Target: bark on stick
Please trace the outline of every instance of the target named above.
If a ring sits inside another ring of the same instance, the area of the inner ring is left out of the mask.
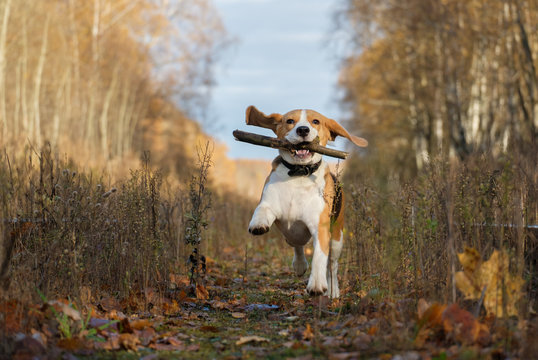
[[[236,130],[232,132],[236,140],[262,146],[288,150],[300,150],[304,149],[321,154],[345,160],[349,153],[325,147],[316,142],[293,144],[287,141],[276,138],[269,137],[257,134]]]

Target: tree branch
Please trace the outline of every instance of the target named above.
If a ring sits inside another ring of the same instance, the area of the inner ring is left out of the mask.
[[[246,132],[238,130],[234,130],[233,134],[236,140],[262,146],[288,150],[300,150],[304,149],[321,154],[341,159],[345,159],[349,154],[346,152],[328,148],[322,146],[317,142],[294,144],[284,140]]]

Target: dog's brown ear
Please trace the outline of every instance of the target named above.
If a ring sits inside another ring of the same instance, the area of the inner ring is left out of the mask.
[[[349,134],[348,131],[334,120],[328,118],[326,124],[330,132],[330,140],[333,141],[335,140],[336,136],[340,136],[345,137],[356,145],[360,147],[367,147],[369,142],[365,139]]]
[[[275,113],[268,115],[266,115],[253,106],[249,106],[246,110],[246,125],[252,125],[261,127],[273,130],[275,132],[278,125],[282,119],[282,115]]]

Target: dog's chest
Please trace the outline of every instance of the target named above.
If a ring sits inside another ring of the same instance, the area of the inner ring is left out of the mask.
[[[298,220],[304,222],[308,225],[319,221],[319,217],[325,205],[324,196],[325,181],[324,176],[326,164],[323,164],[317,172],[309,177],[301,176],[291,177],[287,174],[288,170],[284,167],[280,166],[273,172],[265,189],[274,208],[278,209],[277,214],[277,218],[282,221],[293,222]]]

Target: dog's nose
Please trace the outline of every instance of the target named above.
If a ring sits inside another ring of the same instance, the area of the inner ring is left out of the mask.
[[[299,136],[304,137],[308,136],[310,129],[306,126],[301,126],[296,129],[296,132]]]

